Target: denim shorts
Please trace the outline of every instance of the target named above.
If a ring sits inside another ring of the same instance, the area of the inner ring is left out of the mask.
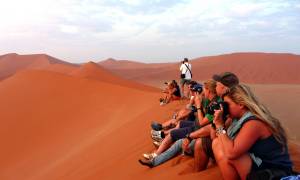
[[[170,132],[170,135],[173,142],[177,141],[178,140],[186,137],[186,135],[196,130],[195,122],[191,121],[180,121],[179,128],[180,129],[175,129]]]

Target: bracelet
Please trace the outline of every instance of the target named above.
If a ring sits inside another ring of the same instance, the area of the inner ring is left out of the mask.
[[[187,133],[186,138],[190,141],[194,140],[190,137],[190,134],[188,134]]]
[[[221,127],[216,128],[216,135],[218,136],[224,134],[226,134],[226,131],[223,126],[219,126]]]

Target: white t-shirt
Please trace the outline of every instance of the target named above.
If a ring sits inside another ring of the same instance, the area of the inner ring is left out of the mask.
[[[192,79],[191,74],[192,73],[188,70],[187,65],[191,71],[192,69],[191,68],[191,64],[190,64],[186,62],[183,64],[181,64],[180,68],[181,74],[185,74],[185,79],[189,79],[188,80]]]

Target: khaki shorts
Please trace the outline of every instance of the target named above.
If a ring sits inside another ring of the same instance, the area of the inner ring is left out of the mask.
[[[191,82],[191,79],[181,79],[180,82],[183,86],[185,84]]]

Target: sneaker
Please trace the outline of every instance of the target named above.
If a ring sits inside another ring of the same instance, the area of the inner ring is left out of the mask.
[[[161,138],[161,135],[162,131],[158,130],[159,131],[155,130],[151,130],[151,135],[154,136],[160,136]]]
[[[155,136],[150,137],[153,139],[151,140],[158,141],[163,141],[163,138]]]
[[[164,106],[166,104],[163,100],[161,103],[160,101],[160,106]]]
[[[164,132],[160,131],[151,130],[151,138],[155,141],[162,141],[164,137],[162,137],[162,133]]]
[[[139,159],[139,163],[142,165],[147,166],[150,168],[154,167],[153,164],[154,163],[150,160],[143,160]]]
[[[146,153],[142,155],[144,156],[143,157],[148,160],[151,160],[157,156],[156,153]]]
[[[157,148],[162,144],[162,141],[153,141],[154,146]]]
[[[151,124],[151,128],[154,130],[159,131],[163,129],[162,124],[157,122],[152,122]]]

